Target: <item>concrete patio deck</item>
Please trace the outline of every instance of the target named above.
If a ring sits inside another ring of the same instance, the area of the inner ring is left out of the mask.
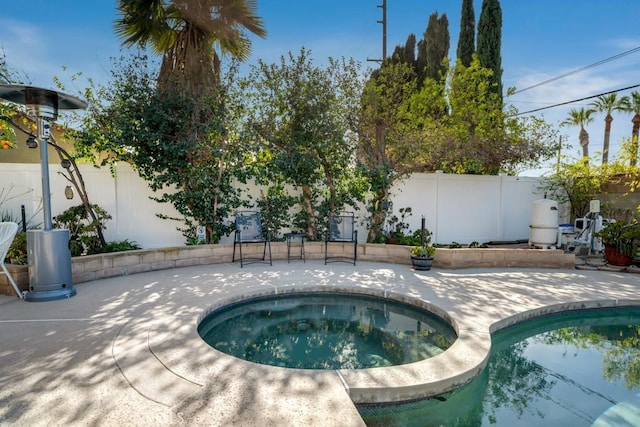
[[[31,303],[0,295],[0,425],[36,426],[63,425],[129,425],[152,426],[177,425],[242,426],[364,426],[353,402],[408,396],[415,392],[415,379],[444,390],[465,381],[481,369],[490,345],[490,331],[534,315],[566,309],[640,304],[640,274],[566,269],[484,269],[415,271],[405,265],[364,262],[328,265],[316,260],[304,262],[275,261],[273,267],[257,264],[240,269],[239,264],[224,263],[169,269],[97,280],[76,285],[78,295],[68,300]],[[385,292],[399,298],[417,298],[444,311],[454,322],[460,337],[451,349],[430,360],[383,371],[379,368],[356,371],[325,371],[291,370],[249,363],[218,353],[203,342],[195,331],[199,319],[218,301],[256,293],[273,293],[275,289],[290,290],[294,287],[308,289],[358,289],[370,293]]]

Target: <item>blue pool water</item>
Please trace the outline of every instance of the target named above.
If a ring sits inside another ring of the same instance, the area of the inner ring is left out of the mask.
[[[393,406],[374,406],[358,408],[368,426],[580,426],[640,426],[640,308],[575,312],[536,319],[501,331],[493,337],[491,355],[487,367],[478,378],[461,388],[436,398]]]
[[[198,325],[198,331],[203,340],[216,349],[236,357],[258,363],[293,368],[320,369],[353,369],[388,366],[410,363],[429,358],[441,353],[450,346],[457,337],[452,327],[440,318],[425,310],[403,303],[381,298],[348,294],[312,293],[295,293],[247,300],[212,312]]]

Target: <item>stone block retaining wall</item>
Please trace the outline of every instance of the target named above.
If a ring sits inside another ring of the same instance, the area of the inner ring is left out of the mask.
[[[99,279],[171,268],[232,262],[233,243],[211,245],[172,247],[82,256],[72,258],[72,270],[74,284]],[[455,249],[437,248],[433,268],[455,269],[492,267],[551,268],[575,268],[575,254],[566,254],[562,250],[518,249],[501,248],[489,249],[467,248]],[[410,247],[398,245],[372,244],[358,244],[358,261],[366,261],[410,265]],[[28,266],[7,265],[9,270],[22,290],[28,290]],[[306,260],[324,260],[324,242],[305,242]],[[273,262],[287,262],[287,248],[285,242],[273,242],[271,246]],[[351,253],[352,245],[331,243],[329,247],[330,254]],[[15,295],[14,290],[4,275],[0,275],[0,294]],[[262,249],[261,245],[249,245],[243,252],[251,254],[261,253]],[[299,254],[298,246],[292,246],[292,263],[302,261],[293,259],[293,256]]]

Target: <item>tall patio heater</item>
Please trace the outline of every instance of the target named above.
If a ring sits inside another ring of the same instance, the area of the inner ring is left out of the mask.
[[[79,109],[88,107],[85,102],[73,96],[46,89],[23,85],[14,85],[0,84],[0,98],[19,104],[25,105],[28,117],[36,121],[37,125],[37,136],[40,146],[44,224],[43,230],[28,230],[27,235],[29,282],[29,290],[24,298],[28,301],[48,301],[73,297],[76,293],[72,280],[71,256],[69,246],[70,233],[68,229],[53,229],[52,223],[48,155],[48,140],[50,136],[50,121],[56,121],[60,109]],[[29,140],[33,143],[33,136]]]

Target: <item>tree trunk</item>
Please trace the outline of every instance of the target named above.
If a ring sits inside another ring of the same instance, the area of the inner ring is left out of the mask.
[[[636,113],[632,120],[633,126],[632,132],[631,149],[631,154],[630,165],[635,167],[637,163],[638,147],[638,139],[640,128],[640,114]]]
[[[208,41],[205,33],[193,24],[187,23],[179,33],[176,41],[163,57],[158,78],[158,88],[160,92],[175,91],[196,98],[200,98],[208,91],[215,87],[218,80],[215,70],[217,59],[213,57],[213,53],[208,45]]]
[[[579,134],[579,140],[581,147],[582,145],[583,153],[583,158],[588,164],[589,158],[589,151],[588,147],[589,143],[589,136],[588,132],[583,128],[585,127],[581,127]]]
[[[369,220],[369,229],[367,238],[367,242],[375,242],[382,232],[388,211],[382,209],[383,202],[387,202],[389,194],[387,188],[380,188],[375,193],[371,203],[372,211]]]
[[[341,208],[341,206],[336,206],[336,186],[333,173],[332,174],[330,163],[324,154],[321,150],[315,150],[316,155],[320,160],[323,170],[327,187],[329,191],[329,198],[328,202],[329,212],[335,212],[336,208]]]
[[[51,145],[56,151],[60,160],[68,160],[71,166],[67,169],[67,173],[62,173],[62,176],[73,185],[84,206],[87,213],[90,216],[92,223],[96,224],[94,230],[102,246],[106,244],[102,228],[102,225],[97,216],[90,201],[83,178],[77,167],[75,160],[65,149],[58,145],[53,136],[51,136],[50,140],[47,140],[48,145]]]
[[[302,185],[303,207],[307,215],[308,220],[307,229],[307,236],[317,236],[318,227],[317,225],[317,221],[314,214],[314,210],[312,202],[312,188],[308,185]]]
[[[605,117],[605,124],[604,139],[602,159],[602,164],[607,164],[608,162],[609,148],[611,128],[611,124],[614,118],[609,114]]]

